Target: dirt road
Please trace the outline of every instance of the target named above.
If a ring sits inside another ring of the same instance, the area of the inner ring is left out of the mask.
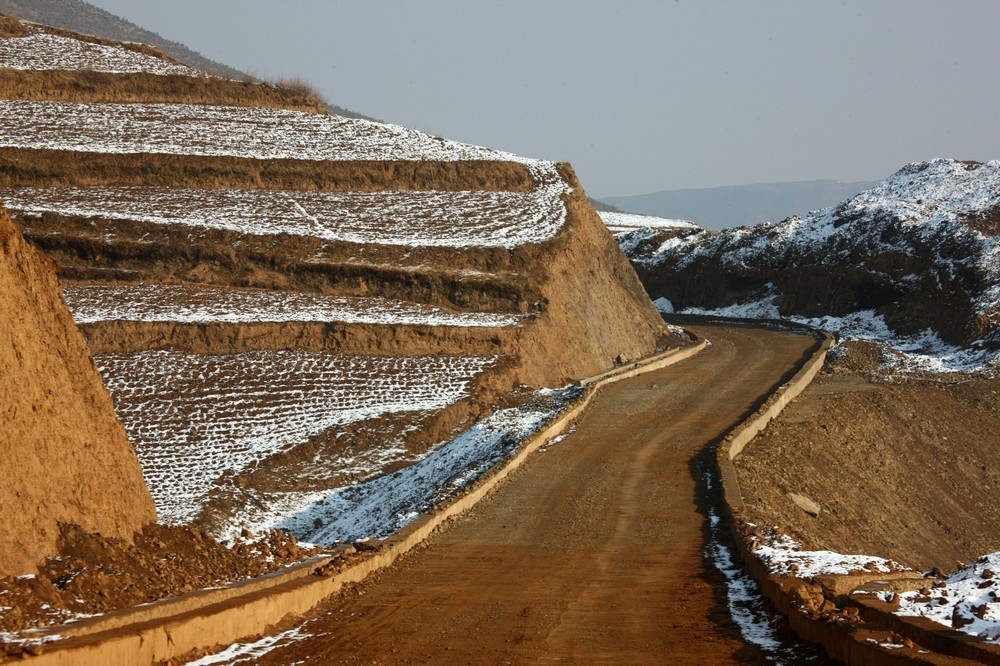
[[[655,663],[688,664],[763,663],[762,655],[742,641],[728,614],[718,573],[703,558],[706,529],[697,454],[746,415],[802,356],[814,340],[803,336],[758,329],[706,326],[695,329],[714,343],[704,353],[683,363],[610,386],[597,396],[571,436],[531,459],[501,488],[426,545],[360,588],[357,594],[329,603],[305,629],[315,636],[277,649],[260,658],[261,664],[400,663]]]

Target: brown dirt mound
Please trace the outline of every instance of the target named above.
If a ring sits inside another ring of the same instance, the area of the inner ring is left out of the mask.
[[[0,513],[5,521],[0,540],[0,576],[33,572],[36,561],[54,551],[60,523],[77,523],[85,529],[126,539],[156,518],[152,499],[145,485],[136,455],[113,411],[111,400],[89,356],[87,347],[63,300],[54,264],[26,243],[5,212],[0,209],[0,316],[0,446],[6,461],[0,468]]]
[[[13,631],[62,622],[76,614],[97,614],[183,594],[190,591],[265,574],[309,557],[319,551],[301,547],[292,537],[280,532],[250,535],[228,548],[194,528],[150,525],[135,535],[134,543],[87,532],[75,526],[62,525],[60,529],[57,554],[41,563],[37,577],[0,578],[5,609],[0,609],[0,631]]]
[[[1000,507],[994,499],[1000,486],[1000,465],[996,464],[1000,426],[1000,380],[978,379],[956,383],[914,381],[902,384],[873,383],[864,377],[841,370],[840,374],[824,373],[735,460],[751,521],[765,525],[782,524],[810,548],[884,556],[924,570],[936,567],[948,572],[984,553],[1000,550]],[[822,506],[818,517],[811,517],[793,503],[788,493],[804,495]],[[863,372],[871,365],[874,349],[866,349],[855,361]]]

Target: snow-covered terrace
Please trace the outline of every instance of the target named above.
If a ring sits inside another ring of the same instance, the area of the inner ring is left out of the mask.
[[[187,66],[118,46],[103,45],[52,34],[31,27],[25,36],[0,38],[0,69],[31,70],[41,71],[50,70],[83,70],[116,74],[146,73],[156,75],[209,76],[204,73]]]
[[[202,323],[315,322],[337,322],[351,324],[413,325],[464,327],[504,327],[517,325],[521,319],[516,315],[470,312],[451,312],[429,305],[375,297],[343,297],[306,293],[224,288],[189,285],[72,285],[65,288],[66,301],[77,324],[111,321]]]
[[[554,171],[554,164],[527,159],[511,154],[440,138],[399,126],[337,116],[278,109],[184,104],[147,104],[75,103],[50,101],[0,100],[0,147],[68,150],[101,153],[152,153],[207,156],[235,156],[256,159],[286,159],[352,161],[422,160],[445,161],[478,160],[520,162],[535,168]]]
[[[289,234],[352,243],[435,247],[516,247],[523,244],[542,242],[558,233],[565,221],[566,212],[561,196],[565,188],[557,176],[540,183],[530,192],[439,191],[328,192],[257,190],[197,190],[160,187],[97,187],[0,189],[0,199],[11,212],[37,214],[48,212],[64,215],[129,220],[157,224],[177,224],[259,235]]]
[[[496,362],[496,357],[393,357],[351,356],[325,352],[264,351],[222,356],[206,356],[163,351],[97,355],[95,361],[115,402],[115,409],[136,449],[162,521],[175,524],[189,520],[197,511],[213,482],[226,472],[235,473],[278,452],[306,442],[312,437],[351,423],[388,414],[440,409],[469,395],[473,378]],[[366,461],[367,466],[350,471],[361,474],[375,473],[383,462],[402,456],[405,452],[387,449],[376,452],[385,460]]]

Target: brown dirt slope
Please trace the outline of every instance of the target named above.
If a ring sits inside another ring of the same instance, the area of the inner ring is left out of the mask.
[[[130,540],[133,533],[157,518],[134,451],[114,413],[110,399],[92,362],[85,342],[66,308],[53,264],[26,243],[5,212],[0,212],[0,319],[0,446],[6,462],[0,467],[0,514],[6,520],[0,538],[0,575],[32,572],[39,559],[54,552],[61,522],[78,523],[83,529]]]
[[[995,498],[1000,486],[1000,381],[987,379],[945,382],[876,383],[836,362],[775,420],[735,461],[751,522],[767,525],[782,525],[810,548],[888,557],[925,571],[936,566],[947,573],[985,553],[1000,550],[1000,509]],[[790,500],[788,493],[804,495],[819,503],[822,509],[817,518],[806,514]],[[848,354],[858,360],[865,350],[857,347]]]

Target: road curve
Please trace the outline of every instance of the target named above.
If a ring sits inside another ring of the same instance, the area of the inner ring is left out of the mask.
[[[350,594],[327,603],[305,629],[313,637],[284,645],[258,658],[258,664],[415,663],[487,663],[740,664],[767,663],[755,648],[745,643],[729,617],[719,574],[703,558],[707,528],[701,501],[697,454],[745,417],[804,355],[815,340],[805,336],[763,329],[706,325],[692,329],[714,343],[703,353],[679,364],[604,388],[578,422],[575,434],[532,458],[495,492],[427,543]]]

